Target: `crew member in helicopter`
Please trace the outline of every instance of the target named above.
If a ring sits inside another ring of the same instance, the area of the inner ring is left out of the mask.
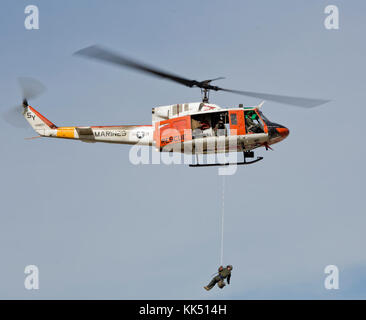
[[[226,130],[224,118],[224,115],[220,114],[220,117],[217,124],[215,128],[216,134],[217,136],[221,136],[226,135]]]
[[[261,125],[260,124],[258,116],[254,111],[248,111],[245,115],[245,124],[247,129],[247,133],[262,133],[263,131],[263,129]]]
[[[210,125],[208,120],[206,119],[205,119],[201,121],[200,124],[200,128],[202,131],[210,128]]]
[[[205,119],[200,122],[200,129],[203,137],[212,136],[212,129],[208,120],[206,119]]]
[[[225,281],[224,281],[226,278],[227,284],[230,284],[231,274],[232,269],[233,269],[232,265],[228,265],[224,268],[223,266],[220,266],[218,270],[218,274],[214,277],[208,285],[203,288],[207,290],[207,291],[211,290],[215,285],[217,283],[219,288],[221,289],[224,288],[225,284]]]

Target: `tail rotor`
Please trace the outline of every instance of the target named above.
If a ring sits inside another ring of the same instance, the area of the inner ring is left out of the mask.
[[[17,79],[21,90],[23,100],[21,105],[17,105],[10,108],[2,113],[2,119],[9,124],[15,127],[20,128],[24,128],[28,125],[22,116],[24,111],[28,106],[28,100],[36,98],[45,92],[46,90],[45,86],[39,81],[35,79],[27,77],[22,77]]]

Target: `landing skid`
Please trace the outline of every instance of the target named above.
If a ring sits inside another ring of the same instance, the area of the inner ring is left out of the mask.
[[[244,152],[244,161],[242,162],[227,163],[219,164],[221,163],[207,164],[199,164],[198,161],[198,155],[197,158],[197,163],[195,164],[190,164],[189,167],[205,167],[220,166],[239,165],[247,165],[255,163],[263,159],[263,157],[257,157],[257,159],[251,161],[247,161],[246,159],[247,157],[252,158],[254,157],[254,152]]]

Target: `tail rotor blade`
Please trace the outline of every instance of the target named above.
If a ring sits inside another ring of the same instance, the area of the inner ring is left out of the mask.
[[[17,79],[20,86],[22,93],[22,98],[28,100],[34,99],[39,96],[46,91],[45,87],[42,83],[35,79],[27,77],[21,77]]]
[[[2,119],[9,124],[17,128],[25,128],[26,126],[26,122],[22,116],[23,111],[24,109],[22,105],[17,105],[19,106],[13,107],[2,113]]]

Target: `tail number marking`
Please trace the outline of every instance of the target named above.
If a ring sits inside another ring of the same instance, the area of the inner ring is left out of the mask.
[[[34,122],[35,119],[35,115],[30,112],[27,112],[26,115],[27,119],[33,119]]]

